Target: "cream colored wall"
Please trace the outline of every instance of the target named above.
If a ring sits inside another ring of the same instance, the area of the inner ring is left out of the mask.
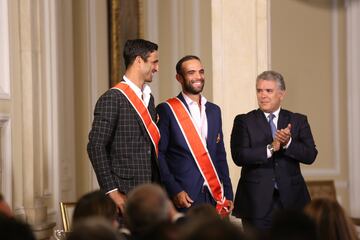
[[[175,77],[176,73],[175,66],[178,60],[185,55],[196,55],[200,57],[205,69],[206,84],[205,85],[204,94],[207,98],[212,99],[212,71],[211,24],[211,1],[175,0],[140,0],[143,11],[139,14],[143,14],[141,25],[143,30],[143,37],[151,41],[158,43],[159,47],[160,70],[157,76],[151,84],[151,87],[157,104],[167,99],[176,95],[180,92],[181,88]]]
[[[285,0],[271,0],[271,65],[273,69],[283,73],[287,86],[287,95],[283,105],[290,110],[306,114],[309,120],[319,153],[316,162],[310,166],[303,166],[303,171],[307,179],[334,179],[339,200],[347,209],[349,205],[348,194],[347,116],[346,81],[346,31],[344,7],[344,2],[339,0],[318,2]]]

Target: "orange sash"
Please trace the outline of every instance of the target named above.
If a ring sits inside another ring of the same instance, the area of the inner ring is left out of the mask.
[[[131,104],[136,111],[142,121],[153,144],[156,152],[157,157],[158,155],[158,145],[160,138],[160,133],[156,125],[153,121],[151,117],[149,112],[144,103],[136,94],[131,88],[128,84],[121,82],[119,83],[112,88],[120,91],[124,94]]]
[[[185,139],[193,157],[209,189],[212,196],[217,203],[216,209],[219,214],[223,216],[228,216],[229,212],[227,208],[228,202],[225,197],[223,187],[219,179],[218,175],[214,166],[207,148],[205,144],[201,138],[199,133],[192,119],[190,114],[184,104],[177,98],[167,99],[167,103],[172,111],[177,122]]]

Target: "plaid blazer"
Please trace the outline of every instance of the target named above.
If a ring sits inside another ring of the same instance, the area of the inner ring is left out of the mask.
[[[108,191],[117,188],[122,192],[126,194],[137,185],[150,182],[155,179],[158,179],[158,171],[155,152],[150,138],[140,118],[126,97],[119,91],[115,89],[110,89],[101,96],[96,104],[92,128],[89,134],[89,142],[87,146],[87,151],[101,189]],[[153,96],[151,96],[148,108],[153,120],[157,119]]]

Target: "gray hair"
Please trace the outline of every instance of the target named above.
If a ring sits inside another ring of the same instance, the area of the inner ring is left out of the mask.
[[[257,76],[256,82],[257,84],[260,80],[275,81],[277,84],[279,89],[285,91],[286,89],[284,80],[283,76],[279,73],[278,72],[269,70],[270,71],[265,71],[261,73],[261,74]]]

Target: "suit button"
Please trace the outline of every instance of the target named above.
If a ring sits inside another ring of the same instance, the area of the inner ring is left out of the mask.
[[[151,151],[149,150],[146,152],[149,154],[151,154]]]

